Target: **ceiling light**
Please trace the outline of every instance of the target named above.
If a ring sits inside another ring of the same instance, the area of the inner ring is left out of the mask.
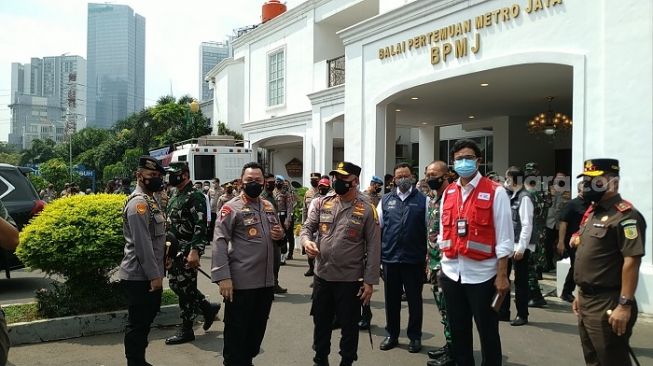
[[[473,115],[469,115],[468,117],[469,119],[473,119],[476,117]]]
[[[481,87],[485,87],[489,86],[489,83],[481,83],[480,85]]]
[[[422,122],[422,125],[427,125],[427,122]]]
[[[412,100],[417,100],[420,98],[418,97],[411,97]]]
[[[543,133],[549,136],[554,136],[559,131],[568,131],[572,129],[573,122],[569,117],[562,113],[553,111],[551,103],[554,97],[550,96],[546,98],[548,105],[548,110],[537,114],[528,122],[528,131],[534,134]]]
[[[396,112],[401,112],[401,109],[395,109]]]

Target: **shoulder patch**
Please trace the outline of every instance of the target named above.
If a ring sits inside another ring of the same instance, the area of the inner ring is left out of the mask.
[[[142,203],[137,203],[135,209],[136,207],[136,210],[139,215],[144,215],[147,211],[147,205],[148,204],[140,202]]]
[[[231,207],[227,205],[225,205],[221,208],[220,213],[220,217],[221,219],[230,214],[232,211]]]
[[[622,226],[626,226],[635,225],[637,224],[637,220],[635,219],[627,219],[620,222],[621,227]]]
[[[264,208],[266,211],[273,210],[274,208],[272,204],[267,200],[264,199],[262,200]]]
[[[615,208],[620,212],[625,212],[633,208],[632,204],[630,202],[623,200],[622,201],[616,204],[615,203]]]
[[[638,237],[638,233],[637,226],[635,225],[628,225],[630,226],[625,226],[623,229],[625,238],[632,240],[637,238]]]

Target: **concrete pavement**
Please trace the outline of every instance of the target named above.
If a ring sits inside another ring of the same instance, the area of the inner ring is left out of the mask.
[[[547,298],[550,304],[546,309],[531,309],[530,324],[522,327],[512,327],[507,323],[500,323],[505,365],[582,365],[583,363],[575,316],[571,312],[570,305],[555,298]],[[311,365],[313,353],[311,349],[312,337],[312,320],[308,314],[310,307],[310,280],[302,276],[307,267],[305,257],[296,254],[295,260],[288,261],[288,265],[281,268],[281,284],[289,289],[288,295],[276,296],[261,353],[254,361],[256,365]],[[407,321],[407,310],[404,302],[402,313],[402,331],[399,347],[385,352],[377,349],[384,336],[384,325],[383,294],[382,285],[375,288],[372,305],[374,326],[372,330],[374,347],[371,349],[367,332],[360,332],[358,365],[381,366],[402,366],[425,365],[427,358],[425,351],[444,344],[441,325],[429,285],[424,287],[424,300],[423,351],[417,354],[408,353],[405,332]],[[124,365],[122,334],[112,334],[15,347],[9,353],[9,365],[21,366],[58,365],[82,366],[101,365]],[[216,322],[207,334],[201,330],[201,325],[196,326],[196,340],[192,343],[175,346],[165,346],[164,339],[176,329],[154,329],[150,336],[150,345],[148,349],[148,362],[158,366],[168,366],[189,364],[202,365],[221,365],[222,336],[223,322]],[[642,365],[653,365],[653,349],[650,341],[653,337],[653,323],[648,317],[637,322],[631,343]],[[219,297],[217,286],[200,275],[199,288],[215,302]],[[339,340],[339,331],[333,331],[331,365],[339,362],[337,347]],[[210,252],[202,258],[202,268],[210,268]],[[480,365],[479,342],[475,338],[475,357]],[[542,284],[549,290],[555,285],[550,278]],[[7,296],[5,288],[0,298],[4,304]],[[19,296],[9,296],[16,298],[25,299]],[[41,287],[41,281],[35,281]]]

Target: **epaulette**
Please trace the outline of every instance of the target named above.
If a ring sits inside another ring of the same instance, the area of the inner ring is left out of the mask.
[[[273,210],[274,208],[272,204],[272,203],[265,199],[262,199],[263,205],[265,210]]]
[[[633,205],[629,202],[625,200],[622,200],[622,201],[615,204],[615,208],[620,212],[623,213],[628,211],[632,209],[633,207]]]
[[[368,202],[369,206],[370,205],[372,213],[373,213],[375,223],[378,224],[379,222],[379,218],[378,213],[375,206],[372,203]]]

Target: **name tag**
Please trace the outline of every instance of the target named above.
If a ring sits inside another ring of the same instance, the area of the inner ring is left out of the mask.
[[[489,200],[491,196],[490,193],[486,193],[482,192],[478,194],[478,199],[487,201]]]

